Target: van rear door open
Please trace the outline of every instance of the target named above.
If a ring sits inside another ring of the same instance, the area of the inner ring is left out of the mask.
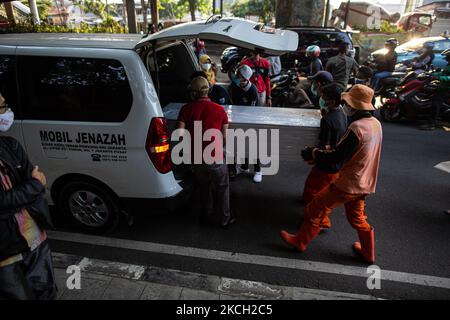
[[[235,18],[224,18],[224,19],[201,22],[194,22],[177,25],[148,36],[140,41],[137,48],[146,44],[156,42],[197,38],[222,42],[249,49],[259,48],[264,49],[266,54],[273,55],[280,55],[288,52],[297,50],[298,40],[298,33],[291,31],[265,27],[260,24],[247,20]]]

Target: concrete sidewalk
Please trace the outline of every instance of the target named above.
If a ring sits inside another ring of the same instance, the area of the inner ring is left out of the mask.
[[[55,273],[59,291],[58,300],[372,300],[377,298],[371,296],[294,287],[277,286],[264,283],[180,271],[147,266],[133,265],[57,253],[53,253]],[[66,273],[67,268],[72,265],[78,266],[81,272],[81,289],[68,289],[66,283],[68,278],[71,274]]]

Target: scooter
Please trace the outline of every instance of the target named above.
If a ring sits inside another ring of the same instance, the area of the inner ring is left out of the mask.
[[[423,73],[415,78],[413,77],[401,83],[399,87],[396,88],[395,92],[391,92],[387,100],[380,109],[380,114],[383,121],[390,122],[397,121],[402,118],[406,118],[412,120],[424,119],[428,118],[432,107],[432,99],[438,88],[439,82],[432,77],[430,73]],[[446,120],[450,120],[450,101],[446,101],[442,106],[439,114],[441,119]]]
[[[281,108],[286,107],[290,107],[289,98],[289,93],[294,89],[297,84],[299,80],[297,72],[295,68],[293,68],[282,74],[278,75],[271,79],[271,89],[272,103],[272,107],[279,107]]]

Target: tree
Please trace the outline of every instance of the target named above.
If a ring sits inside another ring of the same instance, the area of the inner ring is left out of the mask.
[[[236,0],[231,7],[231,13],[235,16],[244,18],[251,15],[259,16],[260,21],[266,24],[270,23],[274,17],[275,11],[275,0]]]
[[[38,9],[39,17],[41,21],[46,21],[47,19],[47,17],[52,6],[52,4],[51,0],[37,0],[36,3]]]
[[[198,11],[203,14],[209,15],[211,11],[211,7],[212,1],[210,0],[160,0],[160,10],[159,12],[162,18],[170,19],[173,18],[180,20],[186,15],[190,14],[192,21],[195,21],[195,13]]]
[[[74,0],[74,4],[77,4],[83,12],[88,13],[92,13],[104,20],[105,19],[113,15],[117,16],[117,13],[114,5],[105,3],[100,0],[80,0],[76,2]]]

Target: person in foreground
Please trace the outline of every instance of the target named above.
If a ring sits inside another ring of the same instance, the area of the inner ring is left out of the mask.
[[[366,222],[365,200],[368,195],[375,193],[381,154],[382,136],[381,123],[370,113],[374,108],[371,102],[374,94],[372,89],[363,85],[356,85],[348,92],[343,93],[341,97],[343,101],[345,113],[350,117],[350,126],[334,150],[330,151],[313,148],[308,148],[302,151],[302,156],[304,160],[312,164],[328,164],[344,162],[338,178],[331,184],[317,195],[306,207],[304,213],[304,221],[296,234],[291,234],[286,231],[282,230],[280,234],[283,241],[303,252],[307,249],[308,244],[320,233],[322,223],[329,215],[333,209],[344,204],[347,218],[351,226],[357,230],[360,242],[354,243],[353,249],[369,263],[374,263],[375,259],[374,242],[374,229]]]
[[[53,228],[48,205],[45,196],[46,177],[37,166],[33,166],[20,143],[11,137],[1,135],[0,140],[0,300],[52,300],[56,298],[57,292],[50,249],[45,230]],[[14,119],[14,112],[8,108],[2,95],[0,93],[0,132],[7,132],[13,123]]]

